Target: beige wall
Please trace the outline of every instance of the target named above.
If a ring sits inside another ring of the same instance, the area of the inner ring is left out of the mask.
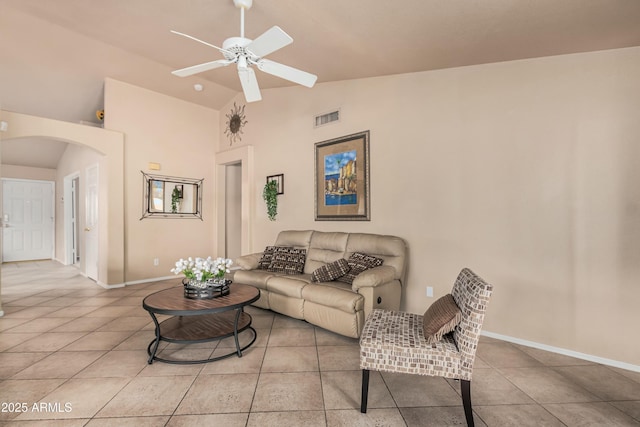
[[[434,286],[436,298],[448,292],[460,268],[468,266],[496,286],[485,324],[486,331],[640,366],[640,343],[628,338],[637,335],[640,267],[640,170],[637,166],[640,155],[640,47],[620,50],[561,56],[317,85],[314,89],[294,87],[264,91],[262,102],[247,104],[243,139],[233,146],[252,145],[255,153],[253,231],[252,246],[258,250],[271,242],[282,229],[310,229],[386,233],[405,237],[410,247],[409,273],[401,308],[421,314],[434,300],[425,297],[425,286]],[[314,143],[367,129],[371,130],[371,222],[314,222]],[[266,175],[285,173],[285,194],[279,197],[278,221],[269,222],[261,195]],[[313,116],[340,107],[342,122],[313,129]],[[232,102],[221,111],[220,151],[230,149],[223,132],[226,113],[232,108]],[[235,101],[245,104],[241,94]]]
[[[179,258],[215,256],[214,215],[214,153],[219,132],[219,113],[214,110],[108,78],[105,83],[105,127],[125,133],[125,259],[126,279],[128,283],[152,278],[171,276],[170,270]],[[203,178],[203,220],[189,219],[141,218],[143,206],[143,183],[141,171],[161,175],[199,179]],[[148,169],[149,162],[159,163],[162,169],[154,172]],[[159,258],[159,266],[153,266],[153,258]]]
[[[55,181],[56,175],[56,170],[54,169],[8,165],[2,165],[2,169],[1,174],[2,178],[26,179],[50,181]]]
[[[5,315],[2,306],[2,288],[1,271],[0,274],[0,317]],[[3,258],[3,233],[0,233],[0,266]],[[2,211],[3,203],[3,198],[2,187],[0,184],[0,212]],[[3,109],[0,109],[0,121],[4,119]],[[0,151],[0,177],[2,173],[1,168],[2,160],[1,149]],[[0,131],[0,144],[1,144],[4,136],[2,131]],[[2,105],[0,101],[0,107]]]

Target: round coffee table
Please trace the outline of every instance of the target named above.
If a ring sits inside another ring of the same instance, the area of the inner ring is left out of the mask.
[[[184,287],[174,287],[151,294],[144,298],[142,305],[144,309],[148,311],[155,324],[155,339],[151,341],[147,349],[149,357],[148,363],[152,364],[156,360],[167,363],[180,364],[190,364],[211,362],[229,357],[235,354],[242,358],[242,352],[255,342],[257,335],[255,330],[251,325],[251,316],[244,312],[244,307],[258,300],[260,295],[259,290],[255,287],[243,284],[232,283],[229,295],[208,299],[189,299],[184,296]],[[160,341],[187,344],[207,342],[232,336],[235,340],[235,350],[227,354],[202,360],[179,360],[159,358],[156,354]],[[251,331],[253,336],[250,342],[241,349],[238,334],[247,329]],[[173,316],[161,322],[156,318],[157,314]]]

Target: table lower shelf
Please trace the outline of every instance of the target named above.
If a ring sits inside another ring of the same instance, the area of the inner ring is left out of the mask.
[[[238,313],[234,310],[206,315],[170,317],[159,324],[159,334],[156,329],[156,338],[151,341],[147,349],[150,364],[155,360],[166,363],[181,364],[187,364],[208,363],[235,355],[241,357],[243,351],[252,345],[257,337],[256,331],[251,326],[251,316],[243,311]],[[197,360],[179,360],[160,358],[156,354],[160,340],[172,343],[191,344],[223,339],[228,337],[234,337],[237,345],[230,353],[212,358]],[[238,334],[248,329],[252,331],[253,336],[249,343],[240,348]]]

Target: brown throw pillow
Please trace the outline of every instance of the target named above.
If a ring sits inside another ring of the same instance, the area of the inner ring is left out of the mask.
[[[447,294],[434,302],[426,311],[423,318],[423,325],[424,335],[428,344],[433,344],[441,340],[444,335],[452,331],[462,319],[462,313],[451,294]]]
[[[302,274],[304,267],[306,256],[306,249],[297,249],[290,247],[276,247],[273,254],[268,270],[269,271],[281,273],[288,275]]]
[[[274,246],[266,246],[266,247],[261,258],[258,263],[258,269],[264,270],[268,269],[271,263],[272,257],[276,247]]]
[[[349,284],[353,284],[353,281],[357,275],[361,273],[366,270],[382,265],[384,261],[379,258],[362,253],[355,252],[348,258],[348,264],[350,268],[349,272],[343,276],[337,279],[338,280]]]
[[[343,276],[349,272],[350,268],[347,259],[340,259],[338,260],[323,266],[313,271],[311,278],[312,282],[327,282],[335,280]]]

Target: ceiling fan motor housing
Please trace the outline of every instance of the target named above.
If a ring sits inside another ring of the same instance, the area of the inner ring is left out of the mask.
[[[222,52],[224,56],[227,60],[234,60],[240,55],[244,55],[251,56],[245,51],[245,47],[250,44],[253,40],[247,38],[241,37],[231,37],[226,39],[223,43],[223,47],[224,51]]]

